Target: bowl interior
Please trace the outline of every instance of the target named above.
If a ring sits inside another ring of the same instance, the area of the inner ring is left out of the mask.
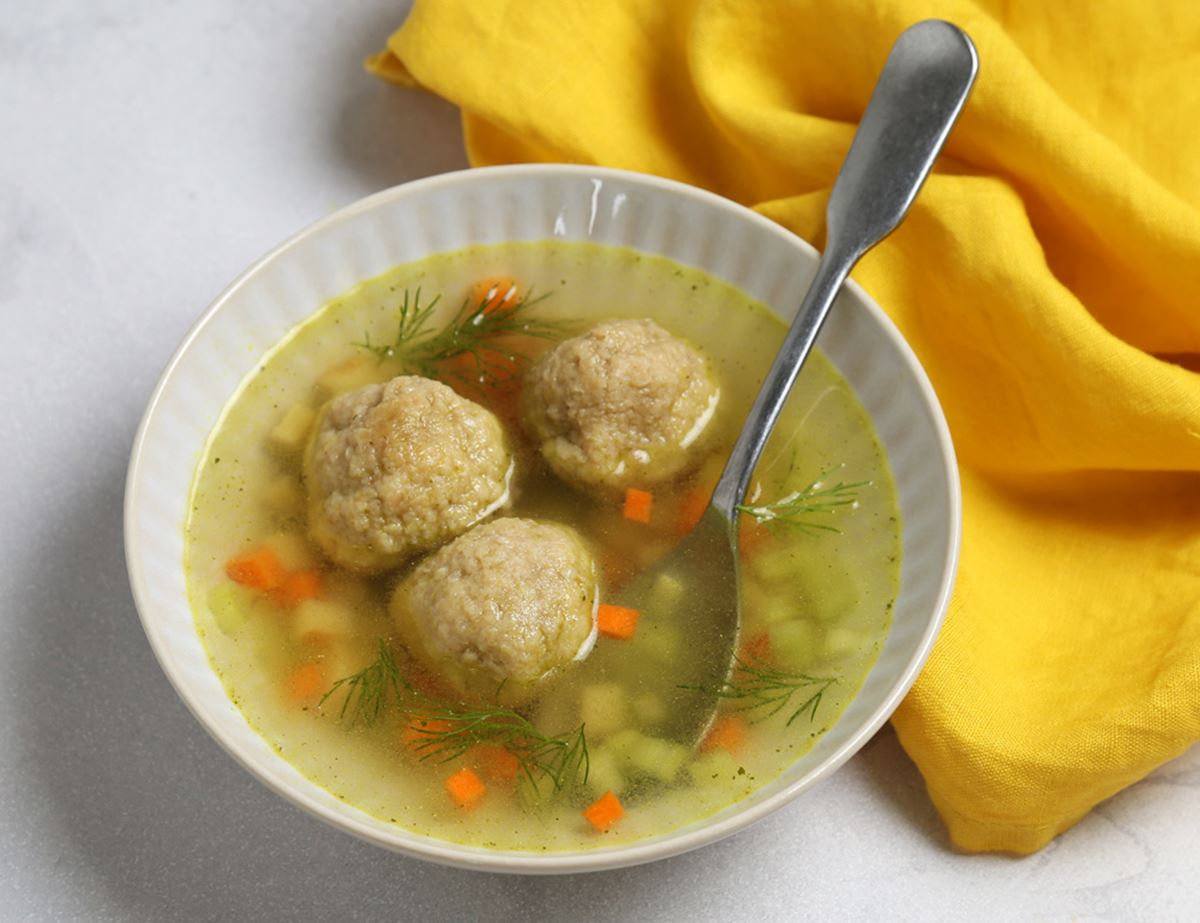
[[[476,244],[555,238],[626,246],[661,255],[719,276],[791,319],[816,268],[816,251],[785,230],[748,210],[700,190],[652,177],[587,167],[525,166],[484,169],[440,176],[388,190],[338,212],[287,241],[241,276],[210,308],[172,358],[150,402],[135,444],[127,483],[125,520],[126,552],[135,599],[149,640],[170,681],[202,724],[232,755],[271,788],[335,826],[386,847],[459,866],[521,872],[564,872],[608,868],[661,858],[713,841],[768,813],[831,772],[867,741],[899,703],[928,655],[948,601],[958,549],[959,501],[953,450],[935,395],[911,351],[879,308],[853,282],[842,292],[819,341],[868,410],[893,466],[903,519],[904,559],[892,630],[860,693],[816,746],[778,779],[715,816],[658,838],[590,851],[539,855],[460,846],[407,833],[346,805],[298,773],[249,727],[210,667],[187,601],[183,564],[183,527],[191,479],[203,447],[225,404],[264,353],[323,302],[400,263]]]

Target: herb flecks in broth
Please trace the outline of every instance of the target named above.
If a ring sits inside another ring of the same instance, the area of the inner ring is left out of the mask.
[[[802,488],[789,493],[779,499],[767,503],[738,505],[737,509],[767,526],[783,525],[795,528],[800,531],[813,533],[821,531],[840,533],[841,529],[828,522],[814,517],[828,516],[845,508],[854,508],[858,502],[858,490],[871,485],[869,481],[847,483],[840,481],[832,485],[827,485],[828,472],[823,472],[820,476]]]
[[[547,298],[552,292],[534,296],[532,287],[522,293],[514,282],[507,286],[497,284],[465,298],[455,316],[440,329],[435,329],[430,322],[442,297],[440,293],[423,305],[421,288],[404,290],[398,310],[397,330],[391,343],[373,344],[368,330],[356,345],[375,355],[380,362],[395,361],[407,371],[433,378],[454,378],[489,387],[511,380],[518,369],[528,362],[529,354],[519,346],[519,339],[558,340],[569,331],[568,325],[533,315],[530,309]]]
[[[335,565],[312,540],[300,460],[327,400],[406,374],[430,374],[499,417],[516,459],[511,508],[500,515],[572,527],[591,551],[599,581],[599,605],[615,603],[621,588],[680,542],[701,514],[762,376],[786,331],[779,319],[722,281],[656,257],[598,245],[545,241],[474,248],[397,267],[329,302],[259,362],[225,412],[198,465],[185,546],[189,593],[211,662],[246,719],[297,770],[350,805],[421,835],[494,848],[543,851],[584,849],[654,837],[727,808],[801,760],[860,689],[886,637],[898,584],[899,522],[888,463],[853,392],[819,351],[805,365],[756,476],[739,528],[741,661],[753,669],[732,674],[678,671],[702,642],[692,628],[687,586],[669,574],[655,584],[637,617],[600,636],[586,658],[551,674],[528,698],[482,690],[482,705],[437,690],[435,668],[401,645],[391,601],[407,570],[368,577]],[[637,481],[603,495],[573,489],[548,469],[523,421],[525,369],[557,340],[618,319],[651,320],[703,353],[722,392],[709,443],[698,447],[694,468],[659,482]],[[688,683],[709,684],[719,715],[699,747],[673,733]]]
[[[759,721],[768,719],[791,707],[798,697],[801,703],[791,711],[786,720],[786,726],[791,726],[801,715],[808,714],[810,722],[815,721],[817,710],[825,693],[838,680],[833,677],[816,677],[801,673],[785,671],[762,660],[749,661],[737,658],[732,676],[725,681],[708,685],[680,687],[704,692],[728,703],[725,710],[750,713],[752,720]],[[800,698],[806,693],[808,698]]]
[[[441,703],[423,694],[403,676],[385,641],[380,640],[377,660],[355,674],[338,679],[321,698],[318,708],[342,692],[342,703],[337,717],[351,724],[374,725],[387,714],[396,714],[405,724],[404,742],[420,761],[447,762],[458,760],[477,748],[498,747],[511,763],[514,772],[528,781],[534,794],[541,793],[541,782],[548,782],[555,793],[587,781],[589,766],[588,746],[583,724],[571,732],[553,735],[544,733],[517,711],[501,706],[465,706]]]

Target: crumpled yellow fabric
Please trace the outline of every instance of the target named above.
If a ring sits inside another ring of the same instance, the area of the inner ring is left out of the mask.
[[[981,60],[980,79],[939,165],[902,228],[864,259],[854,275],[896,321],[926,367],[945,409],[960,457],[965,502],[961,569],[951,612],[928,666],[893,720],[900,740],[918,766],[954,843],[966,850],[1035,851],[1097,804],[1187,748],[1200,734],[1200,381],[1200,37],[1200,4],[1169,0],[1082,4],[1019,0],[862,0],[605,0],[419,0],[407,21],[367,65],[377,75],[434,92],[461,106],[469,155],[475,165],[525,161],[583,162],[647,171],[706,187],[754,208],[820,245],[827,193],[891,45],[905,26],[933,16],[956,22],[974,38]]]

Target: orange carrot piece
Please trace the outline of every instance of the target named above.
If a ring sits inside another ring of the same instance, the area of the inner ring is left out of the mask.
[[[271,590],[279,586],[284,576],[284,569],[276,551],[266,547],[261,547],[247,552],[232,559],[226,565],[226,574],[232,580],[242,585],[263,590]]]
[[[320,595],[322,586],[320,572],[313,570],[298,570],[286,574],[279,585],[271,591],[271,596],[281,605],[289,608],[294,607],[303,601],[316,598]]]
[[[492,781],[510,783],[515,780],[519,769],[519,762],[516,756],[504,747],[496,745],[475,746],[470,755],[476,767],[487,778]]]
[[[583,811],[584,816],[598,832],[605,832],[624,816],[624,809],[617,797],[610,790]]]
[[[676,532],[678,536],[683,537],[690,533],[699,522],[710,500],[715,484],[705,483],[688,492],[683,498],[678,507],[676,518]]]
[[[740,555],[747,556],[753,554],[756,550],[770,534],[766,526],[750,516],[743,515],[738,525],[739,532],[738,542]]]
[[[317,663],[306,663],[297,667],[288,673],[285,679],[285,692],[288,700],[292,703],[298,705],[310,702],[323,692],[326,687],[325,672],[322,666]]]
[[[772,653],[769,634],[763,630],[745,641],[738,656],[743,662],[751,664],[757,661],[766,661],[770,660]]]
[[[520,288],[511,277],[501,276],[485,278],[475,283],[472,288],[470,303],[472,308],[482,307],[485,315],[510,309],[520,302]]]
[[[453,725],[449,721],[437,719],[423,719],[415,716],[406,726],[401,733],[401,742],[410,749],[420,750],[423,744],[432,740],[435,735],[453,730]]]
[[[476,773],[469,768],[464,768],[446,778],[445,783],[446,790],[457,804],[464,809],[469,810],[476,806],[486,793],[486,786]]]
[[[623,514],[626,519],[637,522],[647,524],[651,521],[651,516],[653,501],[653,496],[650,492],[634,488],[628,488],[625,494]]]
[[[639,617],[639,611],[632,608],[609,604],[602,604],[598,606],[597,617],[597,624],[599,632],[611,638],[626,640],[633,637]]]
[[[700,744],[700,749],[705,752],[716,750],[724,750],[734,755],[740,752],[745,741],[747,730],[744,719],[736,715],[725,715],[717,719],[708,733]]]

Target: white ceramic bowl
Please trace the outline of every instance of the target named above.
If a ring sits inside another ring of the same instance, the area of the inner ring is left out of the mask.
[[[177,350],[154,391],[133,447],[126,489],[125,538],[129,576],[146,634],[168,678],[199,721],[238,761],[270,788],[329,823],[378,845],[438,862],[477,869],[532,873],[606,869],[659,859],[715,841],[769,814],[833,772],[877,731],[907,692],[926,659],[944,616],[956,566],[960,527],[960,497],[952,445],[935,395],[915,356],[887,317],[854,282],[841,295],[818,342],[864,403],[887,450],[896,480],[903,517],[903,569],[892,631],[861,691],[831,729],[781,777],[712,817],[664,835],[626,845],[547,855],[467,847],[409,833],[347,805],[301,775],[254,732],[227,696],[201,644],[185,592],[182,530],[191,480],[202,448],[224,405],[263,354],[321,303],[398,264],[475,244],[555,238],[629,246],[705,270],[728,281],[789,319],[799,304],[817,263],[814,248],[777,225],[726,199],[685,185],[640,174],[581,166],[532,165],[473,170],[434,177],[381,192],[315,223],[257,262],[217,298]]]

